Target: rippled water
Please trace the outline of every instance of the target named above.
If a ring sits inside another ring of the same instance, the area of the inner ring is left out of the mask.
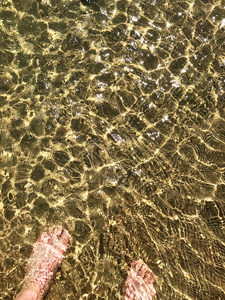
[[[60,224],[69,230],[72,236],[71,246],[46,299],[64,300],[81,299],[121,299],[121,289],[131,260],[142,258],[154,272],[156,280],[156,300],[207,299],[225,299],[225,124],[225,1],[204,0],[200,1],[128,0],[115,1],[91,0],[2,0],[0,10],[0,181],[1,188],[0,207],[0,298],[4,300],[13,299],[19,290],[24,274],[24,267],[32,249],[32,245],[40,233],[51,225]]]

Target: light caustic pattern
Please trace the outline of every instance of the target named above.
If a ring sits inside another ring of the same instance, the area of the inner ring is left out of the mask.
[[[166,1],[162,0],[55,0],[43,1],[4,0],[0,6],[0,213],[0,298],[4,300],[13,299],[17,293],[24,276],[24,266],[32,251],[32,246],[41,232],[50,226],[60,225],[72,234],[71,245],[63,262],[60,272],[46,297],[50,299],[83,300],[118,300],[122,298],[121,290],[131,264],[138,258],[142,259],[153,272],[155,279],[156,299],[165,300],[225,299],[225,104],[224,33],[225,0]]]

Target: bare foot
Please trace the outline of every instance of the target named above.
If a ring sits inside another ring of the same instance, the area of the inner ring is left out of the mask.
[[[153,285],[154,281],[155,281],[154,276],[152,272],[145,263],[141,260],[137,260],[137,261],[132,262],[131,267],[126,280],[123,286],[123,300],[152,300],[156,292],[156,291]]]
[[[43,299],[44,295],[48,290],[53,276],[58,266],[60,265],[66,251],[70,236],[67,230],[63,230],[61,227],[57,227],[51,229],[47,232],[42,233],[34,245],[33,251],[27,263],[26,268],[26,275],[24,280],[23,289],[21,293],[17,296],[15,300],[39,300]]]

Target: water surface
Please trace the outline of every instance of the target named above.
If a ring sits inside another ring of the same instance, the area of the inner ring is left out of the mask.
[[[154,272],[156,280],[157,299],[177,300],[192,299],[225,299],[225,234],[224,230],[225,212],[225,33],[225,1],[203,0],[190,1],[136,0],[129,1],[77,0],[2,0],[0,10],[0,210],[0,298],[4,300],[13,299],[19,290],[24,274],[24,267],[37,236],[51,225],[61,225],[68,229],[72,236],[71,246],[46,298],[63,300],[82,299],[88,300],[121,299],[121,288],[131,261],[142,258]]]

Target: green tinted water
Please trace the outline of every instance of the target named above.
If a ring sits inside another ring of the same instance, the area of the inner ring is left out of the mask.
[[[224,259],[225,255],[224,213],[225,203],[225,105],[224,97],[225,83],[225,1],[146,1],[80,1],[2,0],[0,11],[0,181],[1,188],[0,208],[0,296],[4,300],[13,299],[19,290],[24,274],[24,266],[38,235],[50,226],[60,224],[69,230],[72,236],[71,246],[46,299],[120,299],[120,292],[130,262],[138,257],[144,260],[154,272],[156,280],[157,299],[225,299]]]

